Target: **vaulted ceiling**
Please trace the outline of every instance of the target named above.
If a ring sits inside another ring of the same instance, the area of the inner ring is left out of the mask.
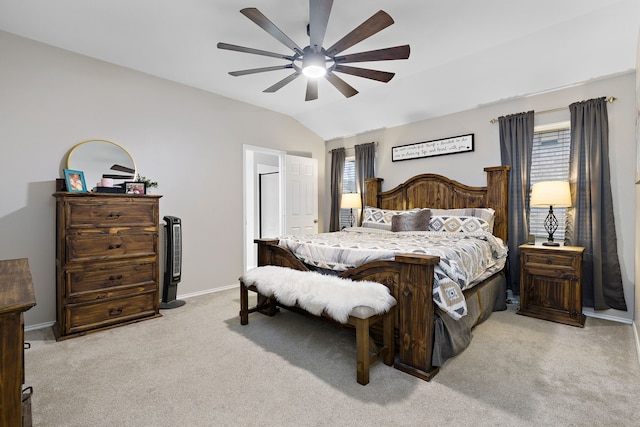
[[[94,0],[0,0],[0,29],[12,33],[95,58],[208,91],[291,116],[326,140],[443,115],[506,99],[552,90],[634,69],[640,24],[640,1],[636,0],[445,0],[335,0],[326,32],[326,44],[332,44],[381,9],[393,16],[394,24],[345,51],[352,53],[406,44],[411,46],[411,57],[406,60],[365,63],[355,65],[397,73],[389,83],[340,74],[359,94],[347,99],[326,80],[319,82],[319,99],[305,102],[306,77],[301,77],[274,93],[263,93],[265,89],[290,74],[290,69],[236,77],[230,76],[229,71],[280,65],[284,60],[215,48],[219,41],[290,55],[291,51],[238,11],[244,7],[256,7],[301,47],[306,46],[309,3],[304,0]]]

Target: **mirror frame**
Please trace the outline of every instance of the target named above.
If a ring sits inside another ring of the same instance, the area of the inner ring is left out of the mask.
[[[90,140],[85,140],[78,143],[72,147],[67,156],[66,163],[66,169],[72,169],[83,170],[85,177],[90,176],[95,171],[90,171],[84,170],[77,165],[71,166],[71,160],[73,155],[77,149],[83,146],[87,146],[91,143],[99,142],[100,143],[106,143],[111,144],[120,150],[129,157],[133,166],[134,171],[133,175],[133,179],[127,181],[135,181],[136,177],[138,173],[137,166],[135,160],[131,154],[125,148],[118,144],[112,141],[103,139],[88,139]],[[87,181],[87,187],[91,188],[96,185],[97,182],[91,182]],[[100,172],[98,177],[98,181],[99,180],[105,172]],[[118,173],[115,170],[114,173]]]

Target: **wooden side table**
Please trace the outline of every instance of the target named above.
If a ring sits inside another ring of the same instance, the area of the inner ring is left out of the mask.
[[[584,327],[585,317],[582,311],[582,260],[584,248],[569,246],[548,246],[523,244],[519,247],[520,251],[521,268],[520,283],[521,289],[519,314],[579,327]]]
[[[22,386],[24,382],[24,336],[23,313],[36,305],[31,275],[27,258],[7,260],[0,261],[0,426],[13,426],[30,425],[31,413],[23,413],[22,402]],[[30,406],[25,409],[29,410]]]

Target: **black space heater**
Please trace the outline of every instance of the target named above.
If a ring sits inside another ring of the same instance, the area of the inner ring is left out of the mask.
[[[165,226],[165,256],[166,260],[164,278],[164,282],[162,300],[160,304],[160,309],[168,309],[180,307],[185,304],[185,301],[176,299],[177,290],[177,286],[181,279],[182,255],[182,223],[180,218],[169,216],[164,216]]]

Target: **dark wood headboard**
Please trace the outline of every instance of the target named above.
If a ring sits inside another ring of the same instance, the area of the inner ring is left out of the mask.
[[[435,174],[422,174],[413,177],[389,191],[381,191],[383,178],[366,178],[365,205],[385,209],[400,209],[427,208],[446,209],[480,207],[489,207],[495,210],[494,234],[507,242],[508,219],[508,181],[509,165],[483,168],[487,175],[487,186],[483,187],[468,186],[443,176]]]

